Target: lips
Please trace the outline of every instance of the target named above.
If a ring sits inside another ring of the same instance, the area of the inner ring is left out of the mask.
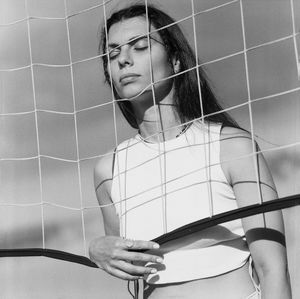
[[[121,83],[127,83],[135,81],[137,77],[141,76],[140,75],[135,73],[126,73],[128,74],[121,75],[119,81]]]

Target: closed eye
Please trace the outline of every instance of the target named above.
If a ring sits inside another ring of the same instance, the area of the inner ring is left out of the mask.
[[[109,58],[112,60],[116,58],[117,58],[121,51],[121,48],[125,45],[129,45],[131,49],[133,49],[137,51],[143,51],[149,48],[149,41],[147,36],[142,36],[138,38],[131,41],[126,44],[119,46],[121,45],[114,45],[115,47],[110,50],[109,53]],[[155,41],[163,45],[165,45],[163,43],[156,39],[152,37],[150,37],[150,39]]]
[[[142,37],[144,38],[139,39],[134,42],[133,46],[135,50],[144,50],[148,48],[148,41],[147,37]]]
[[[111,60],[115,58],[119,55],[120,51],[120,49],[118,48],[116,48],[109,51],[109,57]]]

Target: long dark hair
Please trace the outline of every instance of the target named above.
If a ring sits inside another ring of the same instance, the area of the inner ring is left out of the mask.
[[[202,108],[200,104],[200,99],[196,65],[196,60],[195,55],[183,33],[177,23],[173,25],[158,31],[171,62],[173,56],[179,61],[180,71],[191,70],[179,75],[174,78],[175,95],[174,104],[178,114],[182,123],[188,122],[209,114],[216,113],[212,115],[205,117],[206,120],[223,124],[223,126],[240,127],[226,112],[222,112],[222,108],[218,102],[208,82],[207,76],[202,68],[198,67],[200,82]],[[110,18],[106,21],[106,28],[104,27],[102,31],[101,41],[99,45],[99,54],[106,54],[106,30],[109,32],[110,27],[114,24],[130,18],[142,16],[146,18],[146,8],[144,4],[136,4],[125,8],[124,8],[112,14]],[[175,22],[170,16],[152,5],[148,5],[147,8],[149,23],[157,29],[168,25]],[[138,128],[138,124],[130,101],[118,101],[118,104],[125,118],[133,128]],[[110,78],[108,70],[108,59],[106,55],[103,55],[103,64],[106,81],[110,84]],[[113,93],[117,96],[115,89]]]

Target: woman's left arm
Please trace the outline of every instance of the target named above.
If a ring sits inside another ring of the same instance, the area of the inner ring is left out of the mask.
[[[287,260],[282,212],[280,211],[275,211],[249,217],[242,219],[243,226],[250,251],[259,280],[263,299],[291,299],[291,291],[287,266]],[[225,174],[229,182],[232,186],[236,197],[238,206],[241,207],[276,199],[277,195],[276,189],[271,175],[262,153],[254,154],[257,145],[253,145],[250,134],[239,129],[226,127],[222,129],[221,140],[221,163]]]

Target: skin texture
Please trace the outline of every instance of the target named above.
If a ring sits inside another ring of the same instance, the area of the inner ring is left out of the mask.
[[[168,57],[161,38],[157,32],[151,34],[151,52],[149,47],[137,49],[141,45],[137,41],[136,48],[130,42],[139,37],[147,35],[147,23],[143,17],[137,17],[120,22],[112,25],[109,31],[108,39],[109,49],[111,49],[110,60],[110,68],[113,84],[119,96],[122,100],[129,99],[132,103],[135,114],[139,124],[139,129],[143,137],[154,135],[159,131],[164,131],[163,135],[159,135],[160,141],[171,138],[181,130],[180,128],[170,129],[178,124],[178,118],[173,106],[174,93],[173,80],[169,79],[164,80],[180,69],[180,63],[174,58]],[[130,73],[138,75],[129,82],[119,80],[123,75]],[[147,139],[151,142],[158,142],[157,137]],[[151,87],[151,78],[156,83]],[[152,30],[156,29],[151,27]],[[141,95],[141,91],[144,91]]]
[[[221,139],[221,157],[222,167],[229,183],[232,184],[239,208],[245,206],[258,203],[261,199],[264,201],[272,200],[277,198],[277,192],[271,174],[261,153],[257,157],[252,155],[253,151],[253,145],[249,133],[247,133],[235,128],[224,128]],[[254,261],[255,269],[258,275],[262,292],[262,298],[291,298],[291,293],[287,268],[286,247],[281,243],[280,238],[284,236],[284,228],[281,210],[242,219],[243,227],[247,237],[248,232],[254,232],[251,238],[247,239],[251,255]],[[261,194],[259,194],[258,188],[256,183],[247,183],[257,181],[257,175],[259,176]],[[266,240],[272,231],[276,232],[274,236],[271,240]],[[257,166],[258,164],[259,170],[257,174]]]
[[[109,31],[110,69],[112,77],[112,81],[121,99],[134,97],[147,87],[147,90],[141,95],[132,101],[136,113],[143,122],[146,118],[151,125],[150,129],[155,134],[157,121],[155,108],[153,106],[153,100],[151,87],[148,87],[151,82],[151,70],[149,56],[149,48],[147,44],[138,42],[134,46],[132,40],[147,33],[147,28],[145,19],[141,17],[127,20],[113,25]],[[131,262],[161,262],[161,257],[157,255],[138,253],[134,252],[134,249],[154,249],[158,244],[142,240],[126,241],[119,237],[119,224],[113,206],[108,206],[102,210],[105,224],[106,235],[111,237],[99,238],[91,242],[90,249],[90,256],[100,267],[105,269],[109,273],[120,278],[130,280],[136,279],[155,270],[147,267],[137,266],[132,265]],[[160,80],[173,74],[173,69],[171,66],[164,47],[158,34],[154,36],[157,41],[151,42],[151,61],[154,80]],[[111,176],[112,156],[105,156],[100,160],[95,169],[95,184],[107,180],[97,192],[97,195],[100,205],[111,204],[110,194],[111,184]],[[171,101],[172,97],[173,87],[171,80],[165,80],[155,86],[155,92],[157,97],[157,101],[166,103]],[[132,79],[125,80],[120,80],[121,76],[129,73],[137,75]]]
[[[156,40],[151,43],[151,53],[152,75],[150,65],[149,48],[137,49],[141,45],[133,43],[132,39],[147,34],[147,25],[143,16],[123,21],[113,25],[109,30],[108,39],[111,51],[110,69],[114,86],[120,98],[127,99],[134,97],[132,104],[139,123],[140,134],[145,138],[156,133],[163,128],[173,128],[159,135],[159,141],[173,139],[181,129],[175,126],[181,124],[173,108],[174,90],[171,79],[161,81],[155,85],[155,102],[151,87],[148,86],[153,76],[155,82],[174,74],[179,64],[175,57],[167,57],[165,50],[158,33],[153,36]],[[90,245],[90,257],[101,268],[110,274],[122,279],[131,280],[137,279],[155,269],[142,266],[139,262],[149,262],[164,263],[156,251],[157,244],[144,240],[125,240],[119,236],[119,221],[110,196],[111,189],[113,156],[107,155],[101,158],[96,165],[94,175],[97,198],[102,209],[106,235],[93,240]],[[263,299],[291,299],[287,270],[286,249],[280,238],[284,235],[284,230],[281,211],[277,211],[261,215],[252,216],[242,220],[244,231],[250,236],[247,240],[261,286]],[[257,170],[256,165],[257,161],[253,155],[253,145],[249,133],[236,128],[224,127],[221,134],[221,165],[228,182],[233,188],[239,208],[245,206],[257,203],[260,197],[257,186]],[[247,266],[231,272],[209,279],[205,279],[184,283],[180,287],[170,284],[155,289],[147,298],[195,298],[195,293],[199,297],[210,299],[219,298],[221,289],[223,299],[245,298],[253,292],[254,288],[249,276]],[[258,157],[261,195],[264,201],[275,199],[277,195],[273,180],[263,157],[260,153]],[[122,75],[130,73],[135,74],[132,78],[121,80]],[[137,253],[136,249],[152,249],[147,253]],[[271,240],[264,237],[269,235],[270,230],[275,232]],[[157,142],[157,139],[149,138],[149,142]],[[178,297],[171,297],[175,293]],[[146,88],[145,92],[138,94]]]
[[[147,87],[147,91],[140,97],[135,105],[147,104],[149,97],[152,98],[151,87],[151,78],[154,82],[161,81],[155,85],[156,96],[160,99],[165,97],[172,87],[172,80],[159,81],[173,74],[173,67],[170,62],[161,39],[158,32],[151,34],[150,43],[149,47],[147,35],[147,25],[143,17],[142,17],[122,21],[115,24],[110,28],[108,44],[110,53],[110,67],[113,84],[121,99],[129,99],[135,96]],[[119,80],[128,73],[137,74],[132,80]],[[150,46],[151,48],[151,64],[149,57]],[[146,38],[139,39],[142,35]]]

